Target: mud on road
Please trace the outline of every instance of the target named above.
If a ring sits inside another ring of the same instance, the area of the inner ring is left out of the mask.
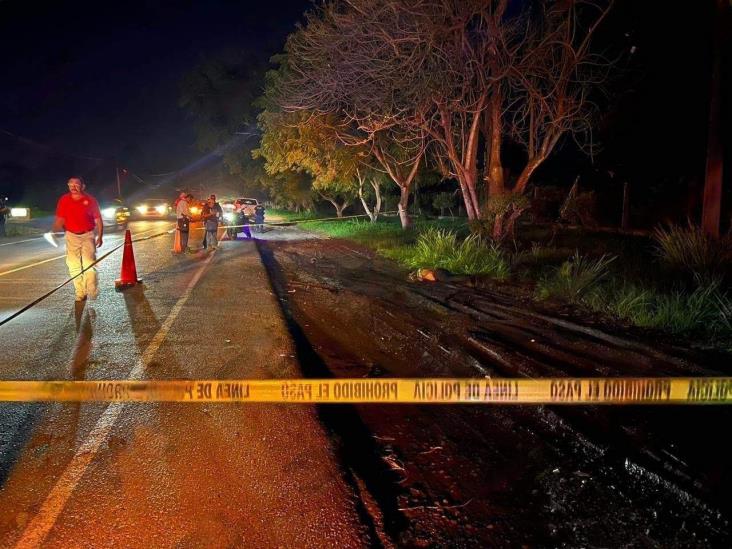
[[[435,405],[321,406],[319,413],[337,444],[347,477],[363,502],[362,513],[385,546],[432,547],[575,546],[689,547],[732,546],[730,529],[732,472],[726,451],[732,410],[725,407],[598,407]],[[631,333],[610,333],[611,329],[568,318],[560,311],[541,311],[533,301],[486,284],[410,283],[406,271],[349,241],[317,239],[290,241],[259,241],[259,248],[295,338],[305,375],[316,377],[501,377],[695,375],[731,375],[727,357],[674,347]]]

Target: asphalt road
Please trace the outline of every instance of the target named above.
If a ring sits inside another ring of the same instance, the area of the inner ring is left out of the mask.
[[[278,405],[106,404],[4,404],[0,404],[0,547],[233,547],[356,546],[370,545],[372,533],[335,456],[334,449],[311,407]],[[99,265],[100,297],[77,305],[70,284],[0,328],[0,379],[226,379],[297,377],[301,375],[291,339],[253,241],[224,242],[215,253],[171,255],[172,234],[135,243],[134,250],[138,274],[145,283],[121,293],[114,292],[114,279],[120,275],[121,249]],[[3,240],[0,247],[0,321],[68,278],[62,249],[53,249],[43,239],[19,238]],[[133,239],[173,227],[169,221],[131,223]],[[123,233],[107,233],[101,254],[119,244]]]

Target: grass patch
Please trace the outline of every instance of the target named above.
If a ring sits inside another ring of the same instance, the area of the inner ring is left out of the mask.
[[[673,334],[700,334],[717,335],[732,339],[732,302],[720,289],[718,281],[700,285],[691,291],[681,290],[666,292],[634,284],[620,284],[614,282],[591,294],[584,302],[591,309],[607,313],[641,327],[661,329]]]
[[[314,212],[295,212],[282,209],[270,208],[266,210],[265,216],[266,215],[265,219],[268,220],[271,218],[277,218],[278,221],[287,221],[285,222],[296,221],[306,219],[314,219],[321,216]]]
[[[415,219],[413,227],[409,230],[403,230],[398,217],[382,217],[375,223],[371,223],[370,220],[361,218],[351,219],[306,222],[302,224],[303,228],[333,237],[352,240],[383,253],[388,256],[398,255],[402,252],[404,247],[414,245],[421,234],[432,228],[439,228],[453,230],[458,234],[467,234],[467,227],[464,221],[447,219],[439,220],[433,220]]]
[[[456,274],[479,274],[501,279],[507,278],[510,274],[510,267],[508,259],[503,251],[494,243],[486,241],[477,235],[472,235],[460,240],[455,232],[445,229],[440,229],[432,227],[420,234],[415,245],[399,253],[397,257],[400,262],[411,268],[442,268]]]
[[[539,298],[544,299],[552,297],[566,300],[576,304],[597,287],[598,283],[608,275],[609,271],[608,267],[617,257],[604,255],[597,259],[581,256],[577,250],[573,257],[563,263],[550,274],[539,280],[536,291]]]
[[[732,263],[732,238],[724,237],[717,239],[711,238],[699,227],[690,224],[688,227],[671,226],[667,228],[660,227],[655,229],[653,236],[657,246],[657,252],[662,261],[674,269],[685,271],[707,282],[724,275]]]

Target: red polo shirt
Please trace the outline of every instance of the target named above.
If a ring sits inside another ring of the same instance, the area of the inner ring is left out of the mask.
[[[64,227],[66,231],[77,233],[92,231],[95,227],[95,220],[101,218],[101,215],[98,203],[92,196],[85,194],[77,201],[72,198],[71,193],[67,193],[60,198],[57,205],[56,215],[64,219]]]

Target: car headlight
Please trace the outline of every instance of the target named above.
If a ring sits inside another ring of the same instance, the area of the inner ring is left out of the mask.
[[[200,213],[200,209],[201,208],[194,206],[190,208],[190,212],[194,214],[196,214]]]
[[[165,205],[160,205],[155,208],[156,210],[159,214],[165,214],[167,211],[167,206]]]
[[[101,213],[103,218],[106,219],[114,219],[116,214],[116,208],[112,207],[110,207],[102,209]]]
[[[145,213],[147,210],[147,205],[146,205],[142,204],[144,205],[139,205],[136,209],[141,213]]]
[[[225,212],[223,215],[224,219],[229,222],[233,222],[235,219],[235,214],[232,212]]]

